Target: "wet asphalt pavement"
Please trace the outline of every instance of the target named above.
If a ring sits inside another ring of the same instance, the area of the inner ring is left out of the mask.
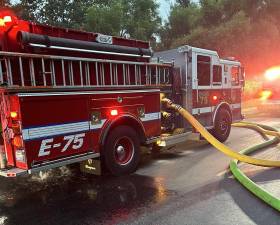
[[[190,141],[156,156],[144,152],[139,170],[134,175],[123,177],[99,177],[82,174],[75,168],[61,168],[47,173],[13,179],[0,178],[0,225],[87,225],[110,224],[150,224],[161,225],[166,224],[199,225],[210,224],[217,225],[221,224],[248,225],[252,224],[269,225],[280,224],[280,214],[276,211],[257,199],[235,180],[228,170],[229,159],[204,142]],[[226,144],[238,150],[256,144],[262,140],[254,131],[234,128],[229,139]],[[280,176],[279,169],[266,170],[261,173],[257,173],[250,169],[250,177],[264,185],[268,188],[277,192],[280,185]],[[280,118],[256,118],[251,120],[275,126],[280,128]],[[280,152],[274,151],[271,156],[280,157]]]

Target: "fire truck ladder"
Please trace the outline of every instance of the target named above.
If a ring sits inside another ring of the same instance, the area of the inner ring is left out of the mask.
[[[11,87],[93,87],[116,86],[146,86],[165,85],[170,84],[170,76],[171,64],[163,64],[136,62],[99,59],[61,56],[20,53],[0,52],[0,85]]]

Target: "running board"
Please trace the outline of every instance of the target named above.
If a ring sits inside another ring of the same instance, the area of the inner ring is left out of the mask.
[[[178,144],[182,142],[187,141],[188,137],[192,135],[192,132],[190,131],[188,132],[186,132],[181,134],[173,135],[165,137],[161,136],[159,140],[157,141],[157,145],[161,147],[168,147],[173,145]]]
[[[39,164],[33,167],[32,169],[26,170],[21,169],[17,168],[8,169],[4,170],[0,170],[0,176],[9,177],[15,177],[23,175],[30,174],[37,172],[55,168],[67,165],[84,161],[89,159],[98,158],[100,155],[100,153],[88,153],[80,155],[68,157],[66,158],[56,160]]]

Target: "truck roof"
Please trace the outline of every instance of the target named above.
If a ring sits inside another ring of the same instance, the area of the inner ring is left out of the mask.
[[[127,39],[122,37],[118,37],[91,32],[87,32],[80,30],[76,30],[39,24],[32,22],[22,20],[13,15],[7,15],[0,12],[0,20],[3,22],[0,26],[0,43],[2,51],[13,52],[20,52],[40,54],[62,55],[81,57],[87,57],[90,53],[92,58],[102,58],[101,54],[107,53],[107,57],[102,57],[106,59],[109,58],[115,60],[122,56],[127,57],[137,57],[144,58],[143,56],[147,56],[146,58],[150,58],[152,54],[149,43],[141,40]],[[50,46],[54,41],[52,40],[59,40],[62,44],[61,48],[50,48],[54,46]],[[74,40],[78,46],[86,45],[82,50],[80,46],[78,49],[82,51],[77,52],[78,48],[72,46]],[[116,57],[108,57],[110,52],[121,53]],[[94,51],[84,51],[89,49],[91,43]],[[30,43],[36,39],[37,43]],[[148,61],[147,59],[143,59],[139,61]],[[138,53],[133,56],[132,52]],[[67,42],[66,48],[63,44]],[[38,41],[42,41],[44,43],[38,43]],[[122,60],[130,60],[127,58],[127,59],[123,58]],[[101,52],[100,49],[106,49]],[[97,52],[94,48],[98,48]],[[22,38],[24,34],[25,39]],[[72,52],[76,51],[76,54]],[[129,54],[126,53],[128,50]]]
[[[174,48],[174,49],[157,52],[154,53],[154,57],[159,59],[160,60],[168,61],[169,62],[176,61],[176,59],[181,57],[184,53],[193,51],[197,53],[210,55],[215,56],[219,59],[220,63],[224,64],[239,65],[240,65],[240,62],[234,59],[221,59],[216,51],[205,49],[194,47],[187,45],[185,45],[178,48]]]

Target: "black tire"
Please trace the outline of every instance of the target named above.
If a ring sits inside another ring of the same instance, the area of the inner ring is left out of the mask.
[[[140,158],[140,142],[136,131],[132,128],[128,126],[120,126],[115,128],[111,131],[106,139],[104,146],[102,155],[102,159],[106,168],[114,175],[119,176],[135,172],[138,166]]]
[[[230,134],[231,128],[232,118],[230,113],[229,110],[223,108],[218,111],[214,124],[214,128],[212,131],[213,136],[218,140],[221,142],[225,142],[228,138]]]

